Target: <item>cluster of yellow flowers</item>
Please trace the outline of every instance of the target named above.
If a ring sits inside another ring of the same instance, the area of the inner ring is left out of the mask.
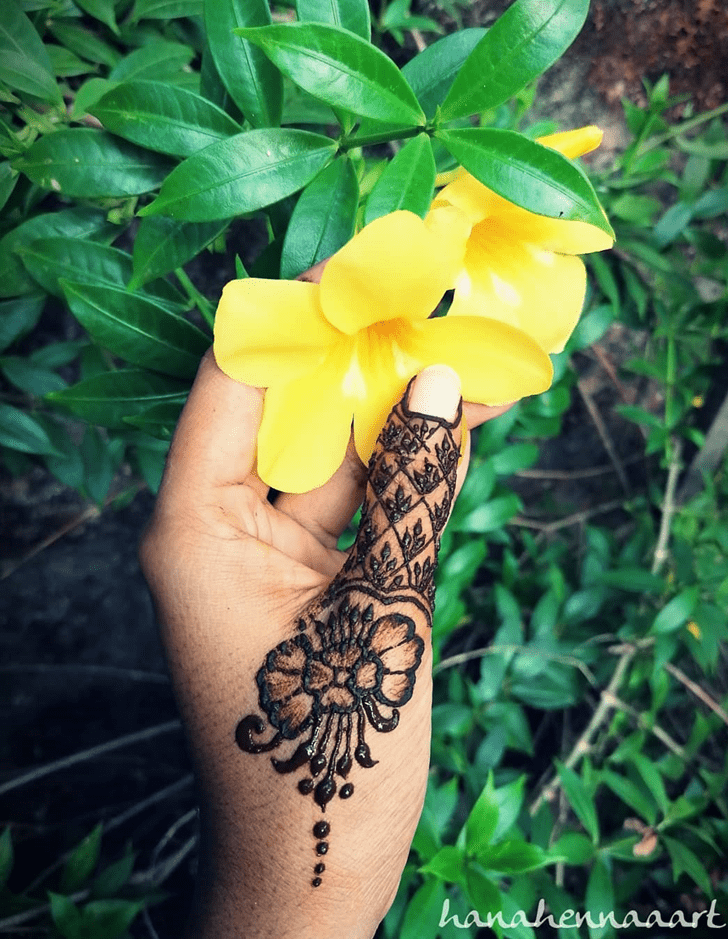
[[[268,485],[286,492],[303,492],[318,487],[331,477],[344,458],[352,427],[357,453],[366,464],[389,412],[415,374],[431,364],[449,364],[460,376],[464,400],[485,404],[503,404],[547,389],[553,376],[549,354],[562,350],[581,313],[586,287],[586,270],[577,255],[609,248],[613,240],[601,230],[583,222],[538,216],[502,199],[461,168],[438,193],[425,220],[408,211],[396,211],[367,225],[327,262],[320,283],[250,279],[233,281],[225,287],[216,315],[214,352],[219,367],[233,379],[266,389],[263,418],[258,437],[257,472]],[[541,138],[539,142],[573,158],[598,147],[602,137],[598,128],[589,127]],[[455,291],[447,316],[431,317],[448,290]]]

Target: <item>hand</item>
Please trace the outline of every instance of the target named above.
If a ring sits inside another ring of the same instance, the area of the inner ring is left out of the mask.
[[[188,933],[190,939],[371,937],[394,898],[423,803],[430,746],[432,576],[442,527],[466,472],[467,456],[457,466],[461,432],[457,375],[443,366],[426,370],[410,387],[408,404],[395,406],[367,472],[351,447],[343,464],[329,483],[309,494],[278,496],[273,505],[254,469],[255,443],[265,393],[226,378],[207,353],[175,435],[154,515],[141,547],[142,564],[155,599],[173,679],[198,776],[201,801],[202,838],[198,892]],[[363,518],[355,546],[348,555],[336,550],[337,540],[365,495]],[[469,426],[503,409],[470,408]]]

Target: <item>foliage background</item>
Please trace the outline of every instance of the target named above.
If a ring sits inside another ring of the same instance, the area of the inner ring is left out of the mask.
[[[590,311],[563,361],[555,389],[480,435],[478,461],[453,526],[438,599],[438,647],[442,659],[469,658],[441,669],[436,694],[432,793],[400,898],[382,931],[385,936],[431,936],[445,895],[460,909],[489,908],[499,887],[514,909],[539,896],[580,909],[705,910],[713,897],[726,913],[726,635],[728,520],[725,459],[710,471],[714,481],[673,513],[685,473],[712,428],[727,436],[718,416],[726,391],[726,126],[710,121],[654,145],[646,164],[629,147],[632,139],[659,141],[676,121],[691,120],[690,101],[671,106],[665,82],[648,91],[637,81],[616,92],[614,63],[625,61],[625,45],[609,55],[609,23],[597,15],[610,4],[594,3],[594,19],[574,51],[542,79],[534,108],[525,121],[556,119],[563,128],[594,120],[609,131],[594,171],[609,171],[610,157],[628,154],[602,195],[619,228],[619,248],[603,263],[594,263]],[[87,499],[60,486],[36,461],[6,463],[2,478],[7,580],[3,583],[2,694],[8,717],[0,746],[8,779],[100,744],[103,752],[26,782],[4,795],[1,817],[11,823],[15,857],[2,917],[40,908],[48,891],[87,906],[91,869],[102,871],[98,936],[118,935],[132,915],[131,935],[175,936],[194,872],[195,819],[191,783],[146,593],[136,568],[135,543],[153,501],[143,482],[154,468],[124,463],[92,433],[80,439]],[[200,291],[214,301],[239,255],[248,266],[268,241],[267,225],[261,221],[236,227],[223,252],[207,252],[185,269]],[[80,338],[76,322],[57,305],[3,361],[7,383],[10,357],[42,356]],[[511,850],[509,867],[495,868],[490,843],[468,860],[454,845],[474,806],[479,831],[528,846]],[[412,4],[412,12],[450,28],[464,18],[467,25],[486,25],[505,4]],[[404,60],[435,34],[395,26],[410,5],[379,10],[386,51]],[[566,762],[596,714],[601,718],[588,741],[593,751],[561,774],[563,790],[535,816],[528,812],[553,778],[555,756]],[[73,912],[56,898],[53,921],[47,912],[22,923],[40,936],[52,929],[74,936]],[[620,1],[611,5],[638,26],[643,4]],[[519,874],[553,848],[565,862]],[[667,491],[669,550],[663,559],[660,535]],[[626,90],[652,117],[617,103]],[[676,77],[690,93],[684,55]],[[477,800],[492,771],[495,794]],[[107,745],[141,731],[140,738],[111,750]],[[594,86],[611,92],[611,110],[595,93]],[[633,47],[630,63],[646,62],[643,49]],[[605,687],[620,703],[605,709]],[[653,83],[671,62],[656,62]],[[691,84],[704,86],[699,62]],[[620,661],[623,682],[612,685]],[[6,840],[0,866],[9,866]],[[661,48],[675,47],[669,32]]]

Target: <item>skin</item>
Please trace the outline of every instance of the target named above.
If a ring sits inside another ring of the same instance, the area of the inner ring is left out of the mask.
[[[357,790],[353,799],[331,801],[325,817],[332,827],[323,885],[312,889],[313,825],[323,817],[313,800],[298,793],[295,777],[274,773],[268,755],[243,753],[234,740],[235,727],[244,715],[260,712],[255,676],[269,650],[294,635],[299,615],[319,598],[340,571],[347,556],[335,544],[363,499],[368,476],[351,443],[342,466],[324,486],[307,494],[282,494],[272,503],[266,486],[255,474],[255,446],[265,391],[234,382],[220,371],[210,350],[205,356],[175,434],[155,510],[140,547],[141,563],[155,602],[174,685],[197,775],[202,829],[198,884],[185,939],[328,939],[370,939],[394,898],[423,804],[429,762],[432,653],[428,629],[418,624],[425,648],[411,700],[402,709],[399,727],[389,734],[367,733],[377,766],[365,769],[355,764],[349,778]],[[410,409],[453,421],[460,399],[458,378],[447,366],[434,366],[421,373],[410,390]],[[463,410],[470,429],[506,410],[465,403]],[[457,493],[464,480],[470,451],[468,446],[457,470]],[[453,434],[460,444],[460,427]]]

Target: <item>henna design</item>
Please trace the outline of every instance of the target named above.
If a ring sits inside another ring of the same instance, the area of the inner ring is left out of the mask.
[[[283,748],[284,758],[270,757],[273,768],[282,775],[308,767],[297,786],[302,795],[311,795],[323,812],[337,793],[342,800],[352,796],[355,786],[346,780],[355,763],[366,769],[376,765],[365,736],[368,725],[381,734],[393,731],[398,725],[401,707],[410,700],[425,647],[417,627],[431,627],[434,604],[434,577],[441,534],[454,497],[458,450],[452,433],[461,420],[461,406],[454,422],[411,412],[403,401],[396,405],[379,437],[368,471],[369,480],[356,541],[342,570],[323,594],[300,615],[295,634],[268,652],[256,676],[260,708],[268,720],[253,712],[238,723],[235,736],[238,747],[250,754],[266,753]],[[316,857],[327,855],[330,824],[321,820],[313,826]],[[315,864],[312,886],[321,886],[325,863]],[[273,736],[262,739],[271,728]]]

